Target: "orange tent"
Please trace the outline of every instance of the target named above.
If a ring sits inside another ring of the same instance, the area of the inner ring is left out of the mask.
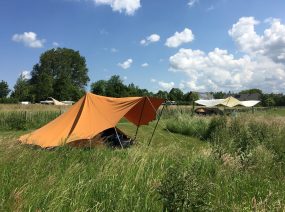
[[[43,147],[51,147],[58,146],[78,140],[91,139],[104,130],[115,127],[122,117],[124,117],[131,122],[138,126],[147,124],[156,118],[156,112],[158,108],[164,101],[163,99],[148,97],[138,97],[116,98],[107,97],[91,94],[93,93],[87,93],[65,113],[41,128],[29,134],[23,135],[18,139],[23,143],[37,145]]]

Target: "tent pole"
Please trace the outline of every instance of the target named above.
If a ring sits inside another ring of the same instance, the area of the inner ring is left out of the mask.
[[[116,129],[116,127],[114,127],[116,134],[118,140],[120,144],[122,149],[123,149],[123,146],[120,139]]]
[[[155,127],[153,131],[150,139],[148,145],[149,146],[151,142],[157,127],[161,117],[164,109],[165,107],[165,105],[163,105],[163,107],[161,111],[157,121]]]
[[[144,108],[146,99],[148,97],[144,97],[143,107],[142,108],[139,121],[138,124],[135,135],[134,140],[136,140],[137,135],[141,120]]]
[[[195,101],[193,99],[192,106],[192,117],[194,115],[195,103]]]

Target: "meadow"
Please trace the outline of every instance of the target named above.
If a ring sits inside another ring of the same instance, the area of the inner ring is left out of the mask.
[[[155,121],[147,126],[140,127],[137,142],[129,149],[95,148],[73,148],[66,146],[50,150],[35,148],[18,143],[17,138],[21,135],[41,126],[53,119],[67,109],[48,106],[32,106],[26,107],[14,105],[14,106],[0,106],[0,186],[0,211],[253,211],[285,211],[285,109],[279,109],[242,113],[235,116],[225,116],[207,117],[191,116],[191,107],[172,107],[165,110],[151,145],[147,146]],[[137,127],[123,120],[117,126],[129,135],[134,136]]]

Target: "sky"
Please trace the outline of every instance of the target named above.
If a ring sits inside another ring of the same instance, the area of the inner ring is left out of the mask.
[[[285,0],[112,0],[0,0],[0,80],[6,80],[12,89],[21,72],[28,77],[33,65],[39,62],[40,55],[48,49],[62,47],[71,48],[81,53],[86,59],[90,80],[86,90],[89,90],[92,82],[103,79],[108,79],[113,75],[120,75],[126,84],[133,83],[154,92],[161,90],[169,90],[174,87],[181,88],[184,92],[193,91],[230,91],[234,92],[252,88],[259,88],[266,92],[285,92]]]

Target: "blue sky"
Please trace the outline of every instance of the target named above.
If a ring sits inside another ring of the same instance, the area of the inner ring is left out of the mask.
[[[236,91],[249,88],[258,87],[267,92],[285,92],[285,0],[151,0],[3,0],[0,4],[0,80],[6,80],[12,88],[17,78],[23,71],[27,73],[39,60],[39,55],[50,48],[65,47],[77,50],[86,58],[91,82],[101,79],[108,79],[111,75],[118,74],[124,79],[125,83],[134,83],[139,86],[154,91],[161,89],[168,90],[173,87],[178,87],[185,91]]]

